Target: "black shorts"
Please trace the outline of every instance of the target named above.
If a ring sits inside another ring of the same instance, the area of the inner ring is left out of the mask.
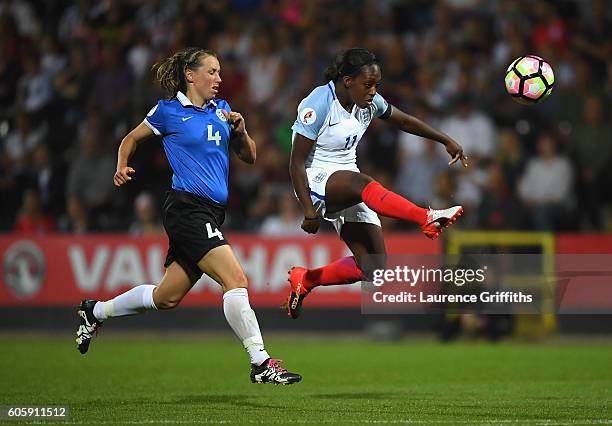
[[[167,267],[175,261],[184,268],[192,280],[199,278],[203,273],[197,265],[198,261],[207,253],[214,248],[228,244],[221,232],[221,227],[225,218],[225,207],[210,200],[184,191],[170,190],[167,194],[163,209],[163,223],[169,239],[169,248],[164,266]]]

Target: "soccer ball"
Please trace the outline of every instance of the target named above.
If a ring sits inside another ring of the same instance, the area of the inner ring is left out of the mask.
[[[516,102],[527,105],[536,103],[548,97],[551,92],[554,85],[554,74],[551,66],[546,61],[539,57],[534,55],[526,55],[518,58],[511,63],[507,70],[505,78],[505,86],[507,91]]]

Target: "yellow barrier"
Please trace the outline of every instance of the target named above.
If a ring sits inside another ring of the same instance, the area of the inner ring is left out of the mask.
[[[446,247],[446,253],[450,255],[460,255],[466,247],[492,246],[497,247],[526,247],[530,246],[539,247],[543,255],[543,271],[555,271],[555,237],[553,233],[536,232],[492,231],[449,231]],[[515,330],[517,336],[525,338],[538,338],[553,333],[556,329],[556,318],[554,312],[554,297],[548,297],[543,299],[546,305],[541,307],[543,311],[548,313],[537,315],[518,315]],[[521,279],[544,280],[548,282],[553,282],[552,277],[540,276],[529,276]],[[510,284],[521,285],[517,282],[510,282]]]

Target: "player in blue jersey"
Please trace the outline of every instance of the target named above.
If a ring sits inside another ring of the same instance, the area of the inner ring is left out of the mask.
[[[291,177],[295,192],[303,208],[304,217],[302,228],[309,233],[317,233],[321,217],[331,222],[353,254],[317,269],[294,267],[289,272],[290,291],[287,301],[288,316],[298,318],[305,297],[317,286],[347,284],[369,279],[374,269],[384,268],[386,255],[381,225],[378,214],[418,224],[427,237],[434,239],[463,213],[461,205],[442,210],[425,209],[390,191],[368,176],[360,172],[356,164],[357,145],[373,118],[379,118],[403,131],[442,143],[451,157],[450,165],[460,161],[467,168],[467,162],[462,147],[449,136],[432,128],[427,124],[389,104],[377,91],[382,79],[380,67],[374,54],[364,49],[355,48],[339,54],[326,72],[327,84],[315,88],[298,106],[298,115],[293,127],[293,142],[290,166]]]
[[[302,380],[299,374],[289,372],[280,366],[280,360],[271,358],[266,351],[255,314],[250,306],[247,290],[248,283],[242,268],[221,231],[228,197],[228,181],[230,148],[242,160],[250,164],[254,163],[256,156],[256,145],[247,132],[244,118],[239,112],[232,112],[226,100],[215,100],[221,82],[219,61],[213,52],[198,48],[186,48],[154,66],[157,78],[170,97],[154,106],[143,121],[122,140],[118,153],[117,171],[114,176],[114,184],[119,187],[130,181],[135,171],[127,163],[139,143],[153,135],[161,136],[166,154],[173,171],[172,188],[167,195],[164,206],[163,223],[169,238],[169,248],[165,263],[166,271],[158,285],[142,284],[108,301],[83,300],[78,309],[80,321],[76,339],[80,353],[86,353],[94,333],[106,319],[142,313],[148,310],[163,310],[175,308],[204,272],[223,287],[223,310],[229,324],[248,352],[251,363],[251,382],[259,383],[291,384]]]

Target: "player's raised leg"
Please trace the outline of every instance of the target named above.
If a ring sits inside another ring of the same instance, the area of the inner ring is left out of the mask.
[[[375,270],[385,268],[387,261],[386,249],[384,243],[382,228],[375,224],[359,222],[347,222],[342,227],[340,234],[341,238],[347,245],[353,254],[358,267],[363,274],[362,280],[372,280]]]
[[[342,227],[340,235],[354,255],[345,257],[319,268],[309,269],[302,267],[294,267],[289,272],[289,281],[291,288],[287,303],[288,315],[294,319],[299,317],[303,301],[313,288],[319,286],[342,285],[370,279],[374,270],[384,268],[386,261],[386,254],[381,227],[372,223],[354,222],[347,222]]]
[[[227,321],[249,354],[251,365],[251,382],[258,383],[291,384],[301,381],[301,375],[289,372],[280,366],[281,361],[270,357],[266,351],[260,329],[255,314],[250,305],[248,295],[248,283],[243,270],[229,245],[223,245],[208,252],[198,263],[201,270],[217,281],[223,288],[223,309]]]
[[[389,190],[370,177],[362,173],[350,171],[336,171],[330,177],[326,185],[326,201],[327,211],[331,213],[345,209],[361,202],[365,203],[372,210],[381,215],[418,224],[423,232],[428,238],[435,239],[463,213],[463,206],[456,206],[442,210],[426,209],[418,206],[407,199]]]
[[[189,277],[185,271],[177,262],[173,262],[167,268],[163,277],[158,286],[147,284],[137,286],[107,301],[83,300],[78,308],[77,313],[80,319],[76,340],[79,350],[83,355],[87,352],[93,335],[107,318],[135,315],[151,310],[158,310],[171,309],[177,306],[196,281],[197,277]]]

